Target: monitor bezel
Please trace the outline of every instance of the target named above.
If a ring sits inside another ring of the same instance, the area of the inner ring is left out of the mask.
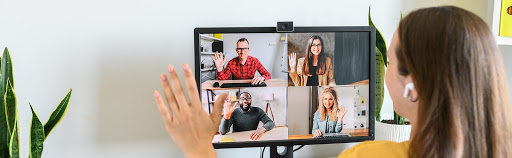
[[[201,73],[199,65],[200,65],[200,34],[227,33],[304,33],[327,32],[370,32],[370,71],[369,80],[370,82],[369,117],[369,136],[342,138],[316,139],[269,140],[259,141],[234,142],[218,143],[212,143],[215,149],[230,148],[256,147],[275,146],[311,145],[314,144],[329,144],[342,143],[359,142],[369,140],[374,140],[375,126],[375,65],[376,61],[375,57],[376,49],[376,29],[372,26],[321,26],[317,27],[295,27],[294,32],[277,32],[275,27],[216,27],[194,28],[194,45],[195,59],[194,66],[196,82],[199,92],[201,92],[200,73]]]

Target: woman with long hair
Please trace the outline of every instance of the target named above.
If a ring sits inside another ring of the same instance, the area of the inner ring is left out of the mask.
[[[305,53],[305,57],[299,58],[297,62],[296,57],[296,53],[292,53],[289,58],[290,71],[289,75],[293,82],[295,86],[315,86],[336,85],[335,81],[333,77],[333,67],[331,59],[325,55],[323,47],[324,47],[323,41],[320,37],[315,35],[311,37],[308,41],[307,47]]]
[[[324,88],[320,96],[320,103],[317,110],[314,114],[312,131],[313,137],[319,137],[326,133],[340,133],[343,127],[342,122],[343,118],[347,112],[344,106],[338,107],[338,95],[336,89],[329,86]]]
[[[394,153],[387,153],[391,157],[417,157],[421,158],[440,157],[489,158],[508,157],[512,156],[512,134],[511,113],[505,73],[500,53],[490,30],[485,22],[475,14],[460,8],[447,6],[421,9],[408,14],[400,23],[399,27],[395,33],[388,51],[389,61],[385,79],[396,113],[409,119],[412,127],[410,140],[401,143],[380,141],[362,143],[344,152],[339,156],[356,157],[372,156],[369,151],[393,149]]]
[[[476,15],[468,11],[457,7],[447,6],[420,9],[412,12],[403,19],[394,35],[388,51],[389,61],[385,79],[396,113],[409,119],[412,127],[410,140],[401,143],[388,141],[370,141],[359,144],[341,153],[338,157],[411,157],[428,158],[432,157],[497,158],[506,158],[512,155],[512,114],[506,77],[500,53],[496,44],[494,37],[486,23]],[[216,157],[211,141],[218,127],[221,118],[222,100],[217,102],[213,114],[209,116],[202,110],[193,74],[186,65],[185,71],[189,93],[191,97],[191,107],[197,110],[190,110],[175,72],[171,72],[173,86],[176,86],[174,93],[166,93],[166,98],[170,98],[169,105],[172,113],[172,120],[158,92],[155,92],[155,99],[163,117],[166,127],[174,141],[187,156],[203,156]],[[162,81],[164,92],[172,91],[164,74]],[[185,117],[196,113],[201,113],[200,117]],[[173,98],[179,100],[177,104]],[[219,98],[225,98],[224,94]],[[176,110],[179,104],[180,110]]]

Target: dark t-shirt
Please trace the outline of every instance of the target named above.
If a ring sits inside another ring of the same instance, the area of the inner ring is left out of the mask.
[[[260,107],[252,107],[251,108],[248,112],[244,112],[241,108],[236,108],[231,115],[230,119],[228,120],[227,120],[223,118],[221,123],[219,132],[222,134],[229,132],[231,126],[233,126],[233,132],[240,132],[245,131],[256,130],[258,125],[260,121],[264,124],[264,128],[268,131],[272,129],[274,127],[274,123],[273,122]]]
[[[318,66],[311,66],[309,71],[312,75],[313,76],[309,76],[307,82],[306,86],[318,86],[319,84],[318,75],[316,74],[317,72]]]

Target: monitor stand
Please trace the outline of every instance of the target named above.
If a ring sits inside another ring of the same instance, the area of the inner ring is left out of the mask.
[[[293,145],[291,146],[285,146],[284,145],[285,149],[283,152],[279,153],[277,150],[277,146],[270,146],[270,157],[273,158],[293,158]]]

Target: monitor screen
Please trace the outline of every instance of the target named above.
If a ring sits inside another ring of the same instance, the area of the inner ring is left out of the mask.
[[[273,28],[195,28],[195,71],[202,102],[202,107],[207,113],[211,113],[215,101],[220,94],[227,93],[228,97],[224,102],[223,117],[218,131],[212,141],[216,148],[247,147],[278,145],[297,145],[354,142],[374,139],[374,130],[375,42],[375,28],[368,26],[359,26],[355,27],[296,27],[293,32],[282,33]]]

